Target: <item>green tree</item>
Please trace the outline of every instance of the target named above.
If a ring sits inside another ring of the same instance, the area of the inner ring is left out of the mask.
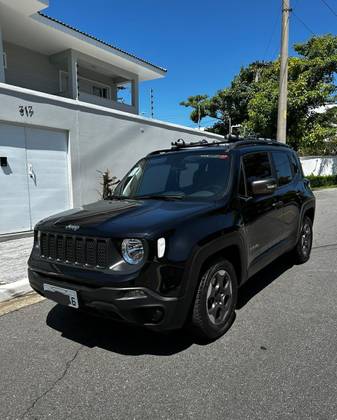
[[[195,95],[197,96],[192,96],[188,97],[186,101],[184,101],[180,102],[180,105],[187,107],[192,107],[193,109],[190,115],[191,120],[196,123],[200,124],[201,119],[205,117],[207,115],[205,111],[208,105],[208,95]]]
[[[336,137],[336,130],[333,125],[336,121],[336,109],[323,114],[313,111],[317,108],[324,105],[336,97],[336,89],[335,78],[337,70],[337,36],[329,35],[314,37],[305,43],[295,45],[294,49],[298,55],[289,58],[289,82],[287,138],[289,143],[297,149],[305,149],[311,146],[315,147],[322,146],[327,138],[332,139]],[[232,124],[241,124],[245,129],[246,133],[272,138],[276,138],[277,124],[278,90],[280,63],[279,59],[273,62],[255,62],[241,69],[239,73],[227,88],[220,90],[211,98],[204,95],[201,118],[208,116],[215,119],[215,124],[208,130],[221,134],[228,134],[228,117],[232,119]]]

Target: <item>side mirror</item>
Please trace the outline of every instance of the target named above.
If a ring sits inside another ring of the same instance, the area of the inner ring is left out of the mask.
[[[252,193],[254,196],[271,194],[275,191],[277,186],[276,181],[274,178],[268,178],[270,179],[265,179],[253,181],[251,184],[251,189]]]

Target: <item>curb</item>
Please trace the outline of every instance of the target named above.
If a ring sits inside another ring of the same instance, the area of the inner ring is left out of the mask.
[[[0,302],[4,302],[11,299],[21,296],[22,296],[33,291],[29,284],[28,278],[21,280],[15,282],[0,286]]]

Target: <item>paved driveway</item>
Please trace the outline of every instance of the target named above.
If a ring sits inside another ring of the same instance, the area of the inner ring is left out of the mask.
[[[241,291],[236,320],[226,335],[212,344],[203,346],[195,343],[183,332],[163,336],[98,320],[46,301],[0,317],[0,419],[24,419],[160,419],[194,418],[201,419],[337,419],[337,258],[337,190],[318,192],[318,213],[315,225],[315,245],[310,262],[302,266],[292,266],[286,258],[282,258],[250,280]]]
[[[7,284],[22,280],[27,277],[27,261],[29,257],[33,242],[33,237],[28,237],[4,242],[0,242],[0,285]]]

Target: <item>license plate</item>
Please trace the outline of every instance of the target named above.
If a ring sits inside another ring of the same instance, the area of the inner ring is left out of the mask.
[[[76,291],[69,289],[67,289],[52,285],[48,284],[44,284],[43,286],[45,294],[46,297],[51,299],[58,303],[75,308],[79,308],[77,293]]]

